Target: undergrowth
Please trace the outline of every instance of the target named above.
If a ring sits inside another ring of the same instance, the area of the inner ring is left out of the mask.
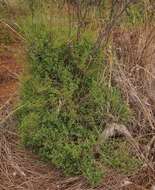
[[[127,156],[122,157],[114,151],[113,154],[105,148],[102,149],[101,156],[97,161],[93,150],[100,134],[104,129],[107,123],[113,122],[126,123],[130,121],[132,115],[128,105],[124,103],[120,91],[116,88],[108,85],[106,80],[101,80],[106,63],[102,50],[99,50],[92,63],[88,66],[87,60],[94,44],[89,38],[82,38],[77,42],[73,36],[70,40],[61,37],[57,35],[56,31],[49,30],[48,26],[36,24],[33,21],[32,25],[26,25],[25,29],[25,36],[28,41],[28,67],[26,72],[21,81],[20,103],[22,106],[17,114],[19,122],[19,128],[24,145],[40,155],[45,160],[50,161],[57,167],[62,169],[66,175],[83,175],[93,186],[99,183],[104,172],[101,166],[102,162],[111,156],[112,167],[123,166],[121,164],[137,166],[136,162],[132,162],[130,157],[126,160]],[[120,164],[116,164],[116,157],[120,160]],[[128,166],[122,167],[128,170]]]
[[[121,139],[112,139],[114,140],[110,140],[102,146],[102,152],[101,159],[103,163],[103,165],[105,165],[109,167],[112,167],[119,171],[120,171],[125,174],[129,174],[132,172],[136,171],[137,168],[141,166],[142,162],[143,161],[138,160],[137,158],[133,156],[134,152],[131,151],[131,145],[130,145],[125,141],[124,141]],[[129,150],[130,148],[130,152]]]

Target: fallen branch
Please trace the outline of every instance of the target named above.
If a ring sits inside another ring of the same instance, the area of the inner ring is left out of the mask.
[[[117,135],[121,135],[125,136],[128,141],[133,143],[137,146],[139,146],[130,133],[125,125],[118,124],[114,123],[107,125],[106,129],[103,131],[99,137],[97,145],[98,144],[104,144],[106,140],[107,140],[112,137],[115,137]]]

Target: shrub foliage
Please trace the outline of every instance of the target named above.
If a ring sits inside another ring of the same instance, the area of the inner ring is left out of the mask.
[[[90,41],[83,39],[79,42],[73,41],[68,43],[64,41],[58,44],[54,38],[52,33],[42,26],[39,29],[31,25],[31,32],[26,32],[28,36],[28,68],[26,73],[21,82],[21,105],[25,105],[18,111],[19,127],[23,143],[29,148],[36,152],[46,160],[50,161],[59,168],[63,169],[66,174],[82,175],[86,177],[90,183],[95,184],[99,182],[103,173],[96,161],[93,150],[94,145],[96,145],[100,132],[104,129],[106,122],[118,121],[123,123],[128,121],[130,117],[130,112],[128,107],[122,100],[120,92],[115,87],[108,87],[105,81],[101,82],[102,71],[106,64],[104,60],[103,53],[99,51],[99,52],[90,66],[86,61],[93,45]]]

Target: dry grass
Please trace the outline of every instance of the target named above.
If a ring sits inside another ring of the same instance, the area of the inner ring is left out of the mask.
[[[0,189],[9,190],[27,190],[25,189],[32,190],[42,190],[46,189],[53,190],[58,188],[57,183],[61,178],[55,170],[47,165],[45,165],[39,161],[40,160],[36,157],[35,157],[29,152],[20,147],[19,139],[16,132],[8,129],[6,130],[3,129],[3,132],[1,129],[0,134]]]
[[[155,85],[154,87],[155,81],[155,26],[146,26],[140,28],[128,31],[118,31],[113,33],[113,39],[115,46],[116,51],[117,59],[115,66],[113,70],[113,77],[114,81],[122,91],[127,101],[131,106],[135,113],[135,118],[132,123],[131,131],[133,132],[134,136],[137,136],[140,141],[144,143],[144,135],[149,138],[145,138],[145,145],[154,138],[155,122],[155,114],[154,110],[155,106]],[[155,159],[150,150],[154,147],[154,143],[152,140],[151,148],[148,153],[148,145],[144,150],[143,148],[144,153],[151,162],[154,163]]]

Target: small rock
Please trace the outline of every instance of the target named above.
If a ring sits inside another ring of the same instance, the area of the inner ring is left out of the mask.
[[[14,178],[17,174],[16,172],[13,172],[13,173]]]
[[[132,182],[127,179],[124,179],[121,184],[122,187],[128,186],[132,184]]]

